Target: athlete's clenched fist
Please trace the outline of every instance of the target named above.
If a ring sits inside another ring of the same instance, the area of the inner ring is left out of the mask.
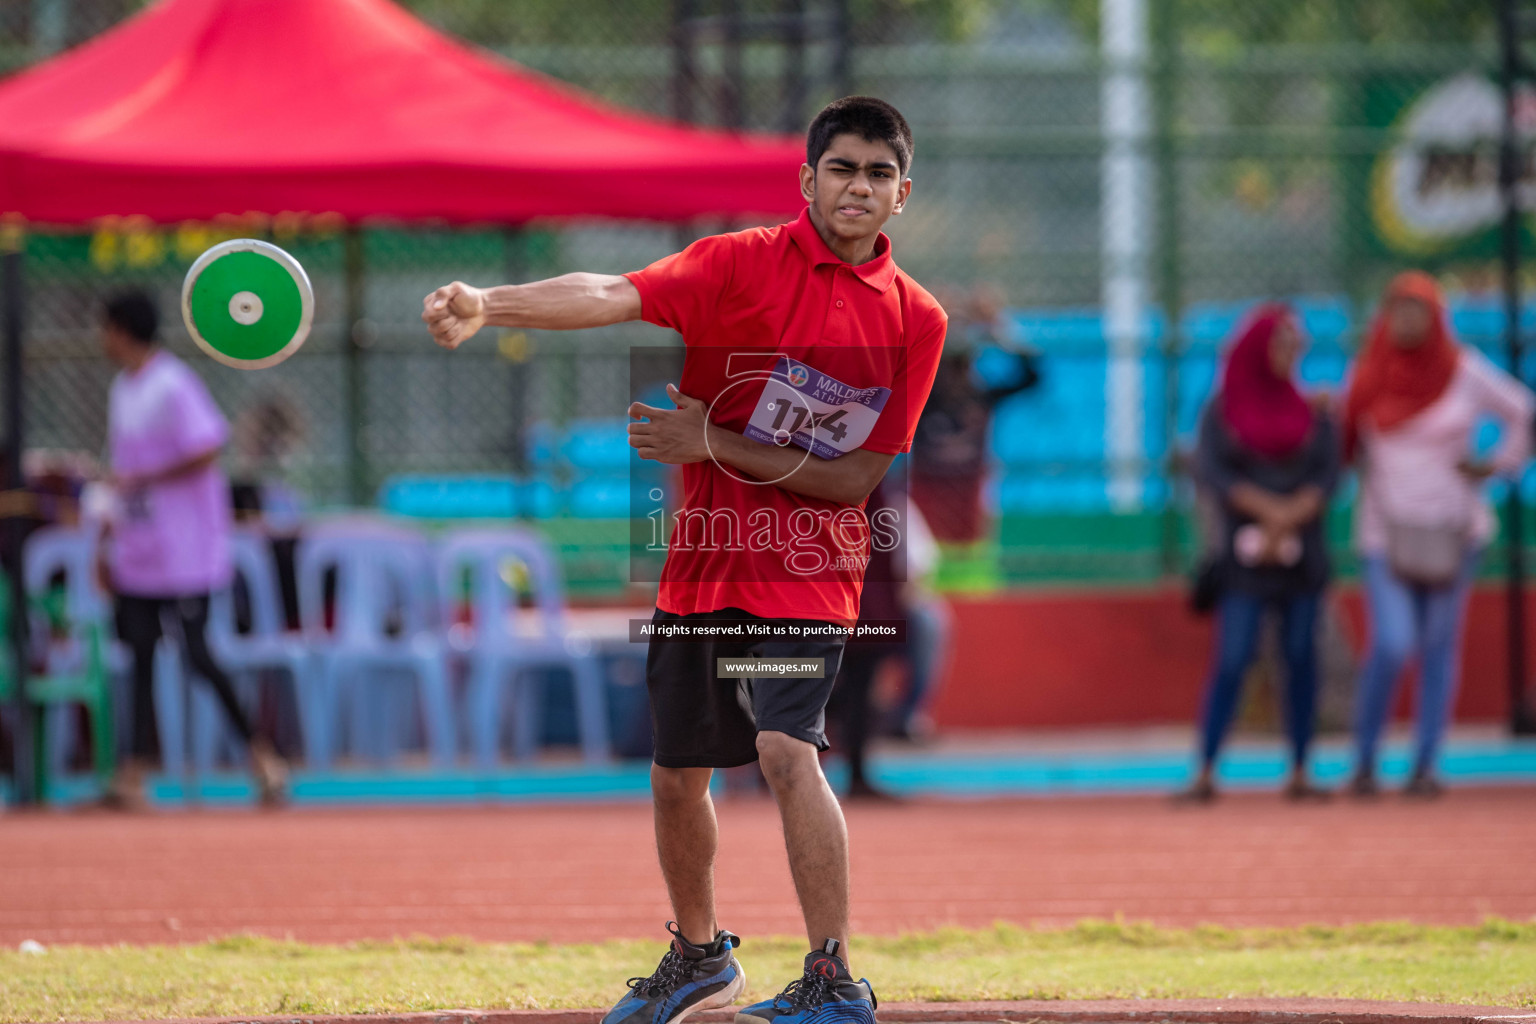
[[[452,350],[476,333],[484,324],[486,319],[484,291],[456,281],[436,290],[425,298],[422,319],[428,326],[435,340],[440,346]]]

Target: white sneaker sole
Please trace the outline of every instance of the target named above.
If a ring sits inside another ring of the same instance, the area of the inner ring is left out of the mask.
[[[694,1013],[727,1007],[735,1003],[746,987],[746,975],[738,961],[736,967],[736,978],[718,993],[687,1008],[668,1020],[667,1024],[678,1024]]]

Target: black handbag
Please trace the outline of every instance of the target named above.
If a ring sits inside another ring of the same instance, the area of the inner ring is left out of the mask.
[[[1191,577],[1188,598],[1188,606],[1193,613],[1203,616],[1211,614],[1216,608],[1224,590],[1226,558],[1223,554],[1213,552],[1204,556]]]

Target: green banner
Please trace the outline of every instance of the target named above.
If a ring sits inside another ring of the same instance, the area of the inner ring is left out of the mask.
[[[1472,70],[1440,78],[1400,74],[1375,76],[1362,83],[1362,104],[1366,125],[1381,131],[1383,145],[1354,168],[1350,217],[1374,256],[1431,265],[1497,259],[1504,210],[1499,171],[1505,100],[1499,84],[1481,71]],[[1516,128],[1520,146],[1522,173],[1517,197],[1524,210],[1522,244],[1528,252],[1535,250],[1530,213],[1536,204],[1536,93],[1524,85],[1516,97]]]

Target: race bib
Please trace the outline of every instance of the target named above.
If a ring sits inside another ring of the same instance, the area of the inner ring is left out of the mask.
[[[892,391],[883,387],[854,388],[806,364],[781,356],[765,382],[744,434],[756,441],[773,444],[793,443],[824,459],[835,459],[862,446],[871,433]]]

